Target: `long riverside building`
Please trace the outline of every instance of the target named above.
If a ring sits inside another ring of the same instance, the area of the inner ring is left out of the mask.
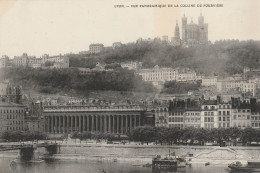
[[[86,106],[84,105],[76,106],[43,106],[43,114],[46,123],[45,130],[47,133],[56,134],[62,134],[74,132],[99,132],[119,134],[125,134],[129,132],[134,128],[138,126],[142,126],[148,123],[154,122],[154,117],[150,116],[147,116],[144,114],[145,110],[143,107],[137,106],[115,106],[111,107],[107,106]]]

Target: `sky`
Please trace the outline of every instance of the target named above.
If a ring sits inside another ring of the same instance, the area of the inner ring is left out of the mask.
[[[195,24],[201,11],[204,17],[204,21],[209,24],[209,40],[213,42],[216,40],[227,39],[249,40],[248,39],[260,40],[260,27],[259,23],[260,19],[260,1],[258,0],[159,0],[0,0],[0,56],[5,55],[10,57],[22,55],[25,52],[31,55],[39,57],[45,53],[52,55],[71,53],[77,53],[80,51],[88,51],[90,43],[102,43],[106,46],[111,46],[113,42],[121,41],[123,43],[133,42],[140,38],[149,38],[162,37],[164,34],[173,37],[176,20],[181,28],[181,17],[185,14],[188,18],[188,24],[192,17]],[[137,5],[143,4],[174,4],[172,5],[189,4],[223,4],[223,7],[185,7],[163,8],[126,8],[126,6]],[[115,8],[115,5],[125,5],[125,8]]]

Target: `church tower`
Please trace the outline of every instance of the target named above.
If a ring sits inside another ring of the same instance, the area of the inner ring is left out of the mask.
[[[180,40],[180,34],[179,30],[178,21],[176,21],[175,32],[174,38],[175,36],[175,38],[179,38]]]
[[[175,46],[180,46],[181,45],[180,32],[178,24],[178,21],[176,21],[175,31],[174,36],[172,39],[172,44]]]
[[[186,43],[187,41],[187,32],[186,28],[187,24],[187,18],[184,13],[184,16],[182,18],[182,41]]]
[[[203,18],[202,13],[200,13],[200,15],[198,19],[198,22],[199,26],[203,26],[204,24],[204,16]]]

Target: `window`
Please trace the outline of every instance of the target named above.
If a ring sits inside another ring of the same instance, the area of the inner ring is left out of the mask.
[[[227,111],[227,115],[230,115],[230,111]]]
[[[221,115],[221,111],[219,111],[219,115]]]
[[[223,117],[223,121],[225,121],[225,117]]]
[[[250,115],[247,115],[247,119],[250,119]]]
[[[230,117],[227,117],[227,121],[230,121]]]
[[[219,117],[219,121],[221,121],[221,117]]]
[[[204,112],[204,115],[207,116],[207,112]]]

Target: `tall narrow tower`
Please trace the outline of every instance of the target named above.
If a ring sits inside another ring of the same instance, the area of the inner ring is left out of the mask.
[[[198,22],[199,26],[203,26],[204,24],[204,16],[203,18],[202,13],[200,13],[200,15],[198,19]]]
[[[179,30],[178,21],[176,21],[175,32],[174,36],[175,38],[179,38],[180,40],[180,34]]]
[[[172,44],[175,46],[180,46],[181,45],[180,32],[178,24],[178,21],[176,21],[175,31],[174,36],[172,39]]]
[[[187,18],[184,13],[184,16],[182,18],[182,40],[183,42],[187,42],[187,32],[186,28],[187,24]]]

